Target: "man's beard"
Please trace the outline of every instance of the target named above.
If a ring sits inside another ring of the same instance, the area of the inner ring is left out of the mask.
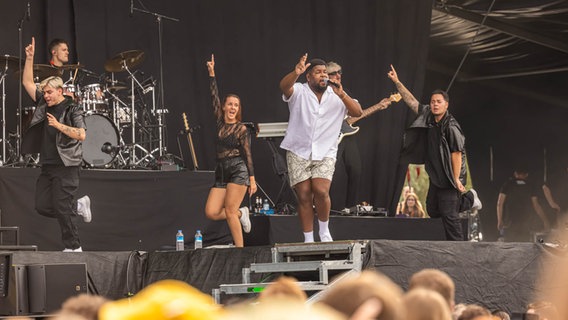
[[[321,93],[325,92],[327,88],[327,85],[323,86],[323,87],[318,84],[320,83],[315,83],[317,84],[311,85],[312,90],[316,92]]]

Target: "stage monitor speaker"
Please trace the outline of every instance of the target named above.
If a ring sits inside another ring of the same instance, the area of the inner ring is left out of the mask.
[[[86,264],[82,263],[76,264],[50,264],[28,265],[29,313],[46,313],[55,311],[61,308],[62,303],[70,297],[83,293],[87,293],[87,271]]]
[[[4,283],[3,293],[0,297],[0,315],[5,316],[28,315],[28,291],[26,266],[22,265],[15,265],[3,270],[7,271],[7,283]]]

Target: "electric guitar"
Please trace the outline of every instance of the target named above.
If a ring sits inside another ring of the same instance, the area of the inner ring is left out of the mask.
[[[372,114],[377,111],[382,109],[382,104],[378,103],[368,108],[364,109],[362,115],[358,117],[354,117],[346,116],[342,124],[338,140],[338,145],[342,140],[345,136],[353,135],[357,133],[360,128],[353,126],[356,122]],[[400,101],[402,97],[401,97],[400,93],[396,93],[391,95],[388,99],[392,102],[396,102]]]
[[[194,170],[198,170],[198,163],[194,148],[193,140],[192,139],[191,130],[189,127],[187,117],[185,112],[183,113],[182,113],[185,129],[187,133],[187,137],[190,151],[192,159],[194,166]]]

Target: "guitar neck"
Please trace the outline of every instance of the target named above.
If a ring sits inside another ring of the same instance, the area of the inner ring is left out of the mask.
[[[376,104],[363,110],[362,115],[358,117],[349,117],[346,121],[351,125],[364,118],[379,110],[381,106],[380,103],[378,103]]]

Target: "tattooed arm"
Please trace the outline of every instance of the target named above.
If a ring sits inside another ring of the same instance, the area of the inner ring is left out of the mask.
[[[69,137],[80,141],[84,141],[86,136],[86,132],[84,128],[78,128],[65,125],[57,121],[57,120],[54,116],[47,112],[47,116],[48,124],[51,126],[55,128]]]
[[[419,109],[419,105],[420,105],[418,101],[412,94],[399,80],[396,71],[392,65],[391,66],[391,71],[389,71],[388,76],[395,84],[399,93],[400,93],[404,101],[414,113],[418,114]]]

